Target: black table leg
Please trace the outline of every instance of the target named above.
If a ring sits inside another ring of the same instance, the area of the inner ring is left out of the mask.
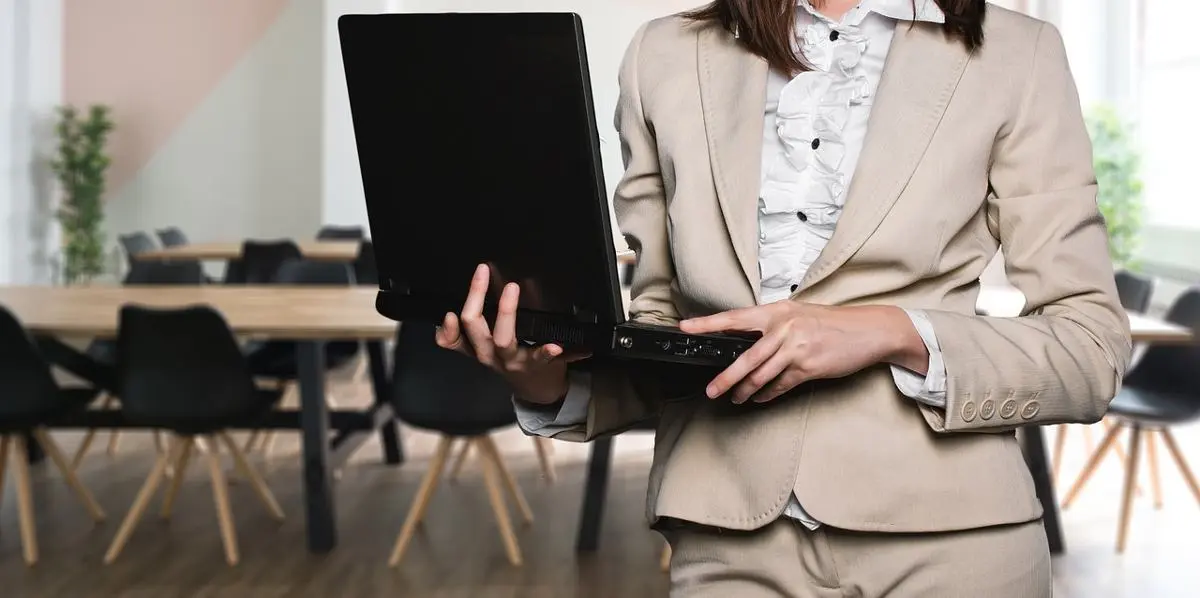
[[[24,434],[27,454],[27,459],[30,464],[35,465],[40,463],[44,460],[45,455],[41,445],[32,434]]]
[[[327,553],[337,545],[337,538],[333,492],[331,486],[332,477],[329,464],[328,416],[325,393],[325,367],[324,342],[318,341],[297,342],[301,406],[300,421],[302,430],[303,476],[306,510],[307,535],[309,551],[315,553]]]
[[[576,548],[578,552],[592,552],[597,550],[607,492],[607,486],[610,475],[613,438],[604,437],[591,442],[587,479],[584,492],[584,497],[578,531]]]
[[[1025,459],[1033,478],[1036,492],[1044,510],[1043,520],[1051,554],[1063,554],[1065,548],[1059,510],[1046,448],[1043,427],[1039,426],[1031,426],[1022,429]]]
[[[382,341],[375,340],[366,343],[375,404],[380,405],[388,402],[391,396],[390,385]],[[380,430],[385,462],[391,465],[397,465],[403,463],[404,457],[398,426],[395,419],[389,419]]]

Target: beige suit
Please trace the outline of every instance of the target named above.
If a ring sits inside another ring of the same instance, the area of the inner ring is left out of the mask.
[[[902,397],[883,365],[841,380],[809,384],[767,405],[746,406],[675,396],[658,380],[616,366],[595,372],[588,423],[556,437],[582,441],[622,430],[638,420],[660,414],[648,513],[736,531],[764,528],[779,518],[793,491],[808,512],[828,527],[869,532],[939,532],[1034,521],[1042,512],[1013,432],[1022,425],[1098,421],[1113,396],[1130,359],[1129,325],[1116,297],[1104,225],[1098,212],[1090,143],[1061,38],[1053,27],[1010,11],[989,7],[983,49],[972,55],[932,24],[899,24],[877,94],[864,147],[837,230],[791,300],[835,305],[888,304],[928,311],[944,355],[948,384],[945,411]],[[628,168],[615,196],[618,222],[639,259],[632,290],[631,316],[657,324],[755,304],[757,297],[757,209],[766,64],[717,27],[667,18],[648,23],[636,36],[622,65],[617,123]],[[1024,317],[1008,319],[975,316],[978,277],[1002,243],[1008,277],[1029,299]]]

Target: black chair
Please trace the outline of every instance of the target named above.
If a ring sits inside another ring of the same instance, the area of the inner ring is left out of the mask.
[[[433,324],[412,321],[401,324],[395,345],[392,401],[395,417],[409,425],[439,434],[440,441],[398,537],[389,562],[392,567],[400,562],[442,476],[454,439],[464,438],[480,453],[488,492],[509,560],[514,565],[521,565],[521,553],[514,534],[501,486],[505,486],[527,523],[532,521],[532,514],[522,493],[504,464],[490,433],[514,425],[517,419],[511,402],[513,391],[500,376],[464,355],[442,349],[435,344]]]
[[[189,240],[184,232],[179,228],[173,226],[157,230],[156,235],[163,247],[175,247],[187,245]]]
[[[298,390],[299,366],[296,343],[291,341],[272,341],[250,342],[244,349],[251,371],[256,378],[272,380],[285,389],[283,403],[298,402]],[[353,282],[349,265],[330,262],[318,262],[303,260],[290,260],[283,263],[279,269],[275,281],[280,284],[322,286],[348,286]],[[333,340],[325,343],[325,365],[330,370],[339,368],[354,360],[359,351],[360,343],[354,340]],[[265,454],[270,454],[275,438],[273,431],[265,434],[252,433],[246,442],[244,450],[251,451],[257,448]],[[327,400],[334,408],[337,404],[326,391]]]
[[[134,261],[123,284],[130,285],[141,285],[182,286],[203,284],[206,280],[199,262],[166,262],[151,260],[151,261]],[[116,361],[116,342],[112,340],[102,339],[91,342],[85,350],[88,357],[102,366],[113,367]],[[96,430],[91,428],[84,435],[71,461],[72,468],[77,468],[82,462],[95,438]],[[113,430],[107,449],[108,455],[116,455],[121,435],[118,430]],[[117,398],[105,393],[99,399],[101,409],[116,408]],[[161,453],[163,445],[159,435],[155,434],[155,443]]]
[[[239,561],[237,541],[228,502],[227,487],[218,447],[225,446],[243,477],[247,479],[272,516],[283,520],[283,512],[263,480],[229,436],[227,428],[253,425],[268,413],[280,397],[277,391],[258,389],[239,346],[223,317],[211,308],[204,306],[165,311],[127,305],[120,312],[118,343],[117,389],[122,401],[124,417],[131,425],[169,430],[177,437],[169,454],[160,455],[104,558],[107,564],[116,560],[171,465],[175,471],[164,499],[162,516],[169,516],[195,445],[205,449],[227,561],[233,566]]]
[[[365,239],[365,232],[362,227],[354,226],[323,226],[317,233],[317,240],[344,240],[348,241],[361,240]]]
[[[1161,438],[1199,503],[1200,487],[1170,431],[1170,427],[1200,420],[1200,287],[1194,287],[1179,297],[1168,312],[1167,321],[1189,329],[1196,335],[1198,341],[1184,345],[1151,345],[1135,368],[1126,376],[1121,389],[1110,405],[1108,413],[1118,423],[1109,430],[1097,449],[1090,457],[1081,474],[1064,499],[1064,509],[1075,499],[1109,451],[1116,446],[1119,432],[1127,427],[1130,431],[1125,484],[1118,531],[1117,552],[1124,551],[1132,503],[1138,475],[1139,456],[1143,445],[1148,449],[1156,508],[1161,506],[1155,443],[1155,434]]]
[[[146,232],[136,232],[118,236],[118,242],[122,249],[126,257],[126,277],[127,279],[134,266],[138,261],[135,256],[157,249],[155,242]]]
[[[279,271],[283,264],[289,261],[302,259],[303,255],[297,244],[289,240],[277,241],[247,241],[243,242],[242,256],[240,262],[240,283],[255,285],[276,283]],[[231,263],[232,270],[235,263]]]
[[[355,281],[358,285],[378,286],[379,280],[376,258],[373,242],[369,240],[363,240],[360,244],[359,254],[354,263]]]
[[[1128,271],[1120,271],[1115,274],[1116,285],[1120,302],[1125,309],[1138,313],[1146,313],[1150,307],[1150,303],[1154,288],[1154,282],[1152,278],[1144,277]]]
[[[18,517],[25,561],[30,566],[37,562],[38,554],[31,480],[29,470],[27,437],[32,436],[51,459],[94,521],[103,521],[106,516],[91,494],[78,478],[58,446],[44,428],[71,411],[83,411],[96,395],[95,389],[65,389],[58,386],[53,377],[51,368],[34,342],[12,313],[0,305],[0,498],[2,498],[5,465],[11,462],[17,489]]]

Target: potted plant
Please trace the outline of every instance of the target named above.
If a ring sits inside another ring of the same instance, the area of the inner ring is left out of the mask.
[[[1143,182],[1140,175],[1141,167],[1141,157],[1135,146],[1132,127],[1124,121],[1113,107],[1108,105],[1098,105],[1090,111],[1086,119],[1093,146],[1094,164],[1098,185],[1098,204],[1108,229],[1110,257],[1118,268],[1133,269],[1141,229],[1143,212]]]
[[[65,284],[86,284],[104,272],[103,196],[105,191],[105,176],[110,163],[106,150],[107,137],[113,128],[109,108],[102,105],[91,105],[85,115],[69,105],[58,109],[59,119],[56,129],[58,141],[57,155],[50,164],[61,186],[62,198],[56,214],[63,236],[62,276]]]

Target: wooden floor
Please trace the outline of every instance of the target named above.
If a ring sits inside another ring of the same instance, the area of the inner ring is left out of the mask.
[[[408,464],[394,470],[381,466],[378,445],[368,445],[345,471],[335,493],[341,533],[339,549],[326,557],[310,557],[304,546],[303,509],[294,440],[280,441],[276,456],[262,466],[289,519],[280,525],[271,521],[244,482],[231,490],[243,561],[230,569],[224,561],[206,474],[194,465],[171,522],[161,522],[153,508],[137,530],[122,557],[111,567],[100,564],[106,547],[150,467],[152,450],[146,435],[127,434],[116,458],[103,454],[108,434],[101,435],[80,472],[109,515],[109,522],[95,527],[51,467],[41,466],[34,472],[41,562],[31,570],[22,564],[12,481],[6,484],[0,519],[0,598],[242,598],[321,598],[395,596],[451,598],[530,597],[534,598],[666,596],[666,576],[657,569],[661,540],[644,526],[642,512],[652,438],[635,435],[619,439],[600,552],[577,558],[573,548],[587,448],[558,443],[555,456],[560,476],[552,486],[540,477],[530,441],[512,430],[497,439],[534,509],[535,523],[518,531],[527,564],[518,570],[507,563],[477,468],[467,466],[458,484],[442,487],[430,508],[426,523],[400,567],[389,570],[385,563],[433,446],[432,437],[407,431]],[[1115,460],[1106,465],[1076,505],[1064,515],[1069,553],[1055,561],[1056,596],[1070,598],[1193,598],[1200,595],[1200,509],[1169,462],[1162,462],[1167,503],[1162,511],[1153,511],[1147,492],[1138,502],[1127,554],[1118,557],[1113,550],[1120,473]],[[1200,467],[1200,427],[1177,432],[1185,453]],[[1073,432],[1065,471],[1073,476],[1083,460],[1083,434]],[[342,401],[362,400],[363,388],[342,386],[338,393]],[[64,447],[73,451],[78,434],[57,434]]]

